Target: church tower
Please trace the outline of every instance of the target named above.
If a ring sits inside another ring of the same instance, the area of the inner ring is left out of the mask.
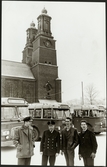
[[[25,63],[27,63],[30,67],[33,74],[36,80],[35,89],[36,90],[35,94],[36,100],[35,98],[36,103],[37,101],[46,99],[51,100],[56,100],[57,102],[61,102],[61,81],[58,77],[58,72],[57,59],[55,45],[56,40],[54,40],[54,39],[51,32],[51,17],[47,14],[47,10],[45,8],[41,11],[43,12],[38,16],[37,21],[38,19],[38,29],[36,29],[34,23],[32,23],[32,27],[27,30],[27,43],[25,48],[23,52],[23,58],[22,62]]]
[[[26,31],[27,34],[26,43],[23,53],[23,58],[22,63],[27,63],[25,64],[31,65],[32,57],[33,46],[32,42],[34,41],[36,33],[37,33],[37,29],[35,27],[35,23],[34,25],[33,20],[31,24],[30,25],[30,29],[29,27]]]

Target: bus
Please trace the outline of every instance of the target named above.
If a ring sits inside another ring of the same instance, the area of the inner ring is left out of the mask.
[[[36,141],[40,138],[42,137],[43,131],[47,129],[47,122],[50,120],[54,120],[55,122],[55,127],[57,131],[58,129],[59,133],[63,127],[64,123],[66,117],[70,117],[71,113],[70,112],[70,108],[67,104],[59,103],[49,104],[45,103],[47,104],[37,103],[31,103],[33,104],[29,104],[28,109],[29,109],[29,113],[32,117],[33,120],[32,125],[34,130],[35,136],[34,134],[35,138],[35,142]]]
[[[73,111],[72,115],[74,127],[76,127],[80,133],[81,130],[80,125],[81,120],[86,120],[88,124],[88,128],[94,132],[94,133],[98,134],[102,132],[105,132],[106,130],[106,126],[105,111],[104,109],[99,107],[100,106],[92,105],[77,105],[73,107]]]
[[[23,118],[27,116],[29,116],[28,103],[28,102],[24,100],[26,99],[21,98],[7,97],[2,97],[1,100],[1,145],[2,147],[6,146],[10,146],[13,145],[14,129],[16,127],[20,127],[23,123]]]

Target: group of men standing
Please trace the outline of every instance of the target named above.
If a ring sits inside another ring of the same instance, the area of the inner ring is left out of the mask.
[[[78,155],[79,153],[79,159],[83,158],[84,166],[94,166],[94,159],[96,154],[97,148],[97,143],[96,138],[93,132],[89,131],[87,127],[87,122],[84,120],[82,120],[80,125],[81,127],[81,132],[79,133],[78,134],[77,129],[72,126],[72,122],[71,118],[67,117],[65,121],[66,125],[64,129],[63,129],[60,134],[59,132],[55,130],[55,121],[51,120],[47,122],[48,128],[49,129],[45,130],[41,139],[40,147],[40,151],[42,155],[42,161],[41,165],[43,166],[47,166],[49,160],[50,167],[55,165],[56,156],[57,157],[59,153],[64,154],[67,166],[74,166],[75,149],[79,144],[79,150]],[[24,124],[21,128],[17,129],[15,134],[14,143],[17,147],[17,151],[18,165],[30,165],[31,157],[33,154],[34,156],[34,150],[35,144],[33,136],[33,128],[30,127],[31,117],[28,117],[24,118]]]

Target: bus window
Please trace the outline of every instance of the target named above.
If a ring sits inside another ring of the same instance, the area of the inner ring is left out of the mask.
[[[29,109],[29,114],[32,118],[33,117],[33,113],[34,109]]]
[[[69,110],[63,110],[64,113],[66,117],[70,117],[70,113]]]
[[[51,118],[51,109],[43,109],[43,118]]]
[[[41,109],[35,109],[33,112],[33,117],[36,118],[41,118]]]
[[[83,111],[82,110],[78,110],[78,117],[83,117]]]
[[[29,111],[27,107],[17,107],[18,112],[19,116],[19,118],[23,118],[29,115]]]
[[[105,115],[104,111],[103,110],[99,110],[99,113],[100,117],[104,117]]]
[[[78,111],[74,110],[73,117],[77,117],[77,112]]]
[[[52,118],[57,119],[58,119],[58,115],[59,115],[57,111],[58,110],[53,110],[52,113]]]
[[[104,117],[104,111],[98,110],[93,110],[93,116],[96,117]]]
[[[98,111],[96,110],[94,110],[92,111],[90,116],[94,117],[98,117]]]
[[[80,117],[82,115],[79,115],[81,111],[75,110],[74,111],[73,115],[72,113],[73,117]]]
[[[62,119],[63,117],[63,110],[56,110],[57,117],[58,119]]]
[[[91,110],[90,110],[89,115],[91,117],[95,116],[93,115],[93,111]]]
[[[1,107],[1,118],[3,119],[7,119],[18,118],[18,116],[16,112],[16,108],[14,107]]]
[[[86,117],[88,117],[88,110],[84,110],[83,112],[83,116]]]

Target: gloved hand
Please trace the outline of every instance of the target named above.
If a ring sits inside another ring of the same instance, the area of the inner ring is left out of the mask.
[[[82,157],[80,153],[79,155],[79,159],[80,161]]]
[[[56,153],[56,157],[57,156],[60,154]]]
[[[43,154],[43,152],[40,152],[40,154]]]
[[[92,159],[96,158],[95,157],[95,153],[92,152],[91,155]]]
[[[13,141],[13,143],[15,146],[16,147],[17,147],[19,143],[17,142],[19,141]]]
[[[63,155],[63,151],[62,150],[60,151],[61,155]]]

